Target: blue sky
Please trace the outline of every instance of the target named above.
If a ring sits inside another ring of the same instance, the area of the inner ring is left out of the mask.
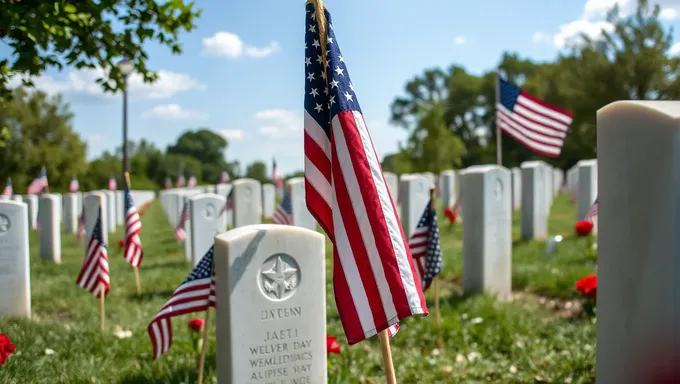
[[[174,57],[166,48],[153,44],[148,45],[149,67],[160,72],[160,81],[153,85],[143,85],[135,75],[131,79],[129,126],[131,140],[146,138],[162,149],[174,142],[183,131],[206,126],[229,139],[228,160],[239,159],[242,166],[261,159],[269,165],[275,156],[283,175],[303,168],[302,128],[304,77],[304,5],[302,1],[254,0],[236,2],[199,0],[196,4],[204,10],[196,30],[183,34],[184,54]],[[593,35],[604,27],[602,11],[617,2],[625,11],[634,7],[635,0],[555,0],[473,1],[451,0],[325,0],[333,17],[334,29],[380,158],[395,150],[398,142],[405,139],[406,131],[389,125],[389,107],[393,99],[402,93],[405,82],[428,67],[445,67],[456,62],[476,74],[494,68],[503,51],[513,51],[538,60],[552,60],[567,39],[581,31]],[[121,95],[103,95],[94,81],[94,71],[49,71],[35,81],[37,86],[50,93],[61,92],[75,113],[74,128],[88,144],[88,158],[92,159],[122,142]],[[680,6],[676,0],[661,1],[665,23],[679,30]]]

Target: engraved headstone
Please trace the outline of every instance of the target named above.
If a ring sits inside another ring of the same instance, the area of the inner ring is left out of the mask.
[[[547,220],[548,216],[546,200],[547,199],[545,185],[546,181],[545,177],[546,171],[542,161],[529,161],[521,164],[522,195],[521,208],[521,231],[523,239],[543,239],[547,237]]]
[[[439,178],[439,195],[443,206],[447,207],[452,206],[455,202],[455,179],[456,175],[454,170],[445,170],[440,173]]]
[[[276,192],[274,184],[263,184],[262,187],[262,198],[263,218],[272,218],[275,208],[275,202]]]
[[[262,200],[261,183],[253,179],[244,178],[233,181],[233,190],[234,208],[233,225],[235,228],[243,226],[257,224],[261,223],[262,213]]]
[[[78,196],[73,193],[68,193],[63,196],[64,210],[64,232],[69,233],[76,233],[78,226],[78,220],[79,216],[78,211]]]
[[[217,298],[216,310],[217,380],[222,384],[263,383],[292,383],[325,384],[327,379],[326,324],[325,237],[317,232],[293,226],[253,225],[234,229],[215,238],[215,266]]]
[[[37,215],[39,203],[38,196],[33,194],[28,195],[22,195],[24,201],[27,205],[28,209],[29,224],[31,229],[36,229],[37,225]]]
[[[185,238],[183,244],[185,260],[188,262],[192,262],[193,258],[192,254],[193,246],[193,241],[191,227],[191,218],[190,207],[189,209],[189,215],[187,220],[186,220],[183,228],[185,233]],[[185,202],[190,202],[190,198],[199,194],[197,190],[186,190],[182,195],[182,203],[180,206],[182,210]],[[213,235],[214,238],[214,232]]]
[[[461,192],[465,197],[461,206],[465,216],[463,234],[463,289],[466,294],[490,293],[501,298],[507,298],[511,292],[512,219],[511,192],[511,174],[509,170],[497,165],[481,165],[467,168],[461,172]]]
[[[115,209],[116,223],[119,225],[124,225],[124,213],[125,209],[124,204],[124,195],[123,191],[115,191]],[[133,199],[136,197],[140,197],[136,194],[133,194]],[[136,202],[138,200],[133,200]]]
[[[389,172],[384,172],[384,177],[394,204],[396,207],[398,202],[398,178],[396,174]]]
[[[401,210],[402,213],[400,217],[406,237],[409,238],[414,231],[427,204],[430,198],[430,180],[426,177],[419,175],[411,175],[402,178],[400,182]]]
[[[117,224],[116,221],[116,209],[115,192],[108,190],[103,191],[106,197],[107,225],[108,232],[111,233],[115,232]]]
[[[513,210],[518,210],[521,208],[522,194],[522,180],[521,169],[517,167],[511,168],[512,184],[512,198]]]
[[[187,237],[190,237],[191,247],[191,257],[193,265],[196,266],[209,249],[213,246],[215,235],[226,231],[226,215],[220,215],[221,210],[225,203],[226,198],[216,194],[198,194],[189,198],[190,226],[190,230]]]
[[[305,183],[304,178],[300,177],[292,178],[287,181],[286,186],[290,190],[291,196],[292,210],[293,222],[295,226],[306,228],[312,230],[316,230],[317,226],[317,222],[316,221],[307,208],[305,197]]]
[[[86,239],[84,243],[88,243],[95,225],[97,217],[101,210],[101,222],[105,223],[107,219],[106,198],[103,192],[91,192],[85,194],[83,198],[84,203],[86,227]],[[102,230],[102,239],[105,244],[108,245],[108,235],[107,231]]]
[[[29,241],[28,212],[26,204],[13,201],[1,201],[0,206],[0,319],[7,317],[31,317],[31,299],[29,253]]]
[[[62,211],[59,209],[60,199],[56,196],[52,194],[43,194],[40,199],[40,209],[38,218],[41,227],[39,239],[39,251],[41,258],[57,263],[61,263],[61,232],[59,215]]]

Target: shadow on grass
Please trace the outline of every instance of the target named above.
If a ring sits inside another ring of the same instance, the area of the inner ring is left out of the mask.
[[[198,363],[195,365],[187,365],[175,368],[163,375],[154,375],[153,379],[142,373],[141,373],[127,377],[120,381],[121,384],[177,384],[197,381],[198,371]],[[216,374],[216,369],[214,365],[216,357],[215,353],[207,353],[205,358],[204,373],[204,379],[214,377]],[[211,380],[207,380],[207,382],[211,382]]]
[[[150,292],[144,292],[139,295],[135,293],[128,296],[129,299],[134,301],[139,302],[151,301],[158,298],[169,298],[175,290],[162,290],[164,291]]]
[[[462,293],[454,293],[449,296],[446,299],[442,300],[443,304],[453,309],[463,304],[470,299],[474,297],[474,295]]]

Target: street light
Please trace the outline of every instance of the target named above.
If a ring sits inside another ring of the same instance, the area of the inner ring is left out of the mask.
[[[123,95],[123,143],[122,147],[123,153],[123,164],[122,162],[123,170],[123,179],[127,186],[127,182],[125,179],[125,173],[129,171],[129,167],[127,145],[127,133],[128,129],[127,118],[127,81],[128,77],[134,69],[134,65],[131,61],[127,59],[122,59],[117,65],[118,68],[123,75],[124,84]]]

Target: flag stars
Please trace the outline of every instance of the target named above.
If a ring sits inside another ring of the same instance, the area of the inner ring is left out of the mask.
[[[338,58],[340,62],[344,62],[344,59],[342,55],[339,55]]]
[[[320,104],[316,103],[316,107],[314,109],[318,112],[316,113],[321,113],[322,109],[323,111],[323,106]]]
[[[346,91],[344,94],[345,97],[347,101],[353,101],[353,97],[350,93]]]
[[[354,91],[353,85],[350,81],[349,86],[352,91]]]
[[[335,95],[331,96],[330,95],[329,102],[329,107],[333,105],[335,102]]]
[[[309,28],[309,32],[316,33],[316,26],[315,24],[311,24]]]
[[[318,49],[320,45],[320,44],[318,40],[319,39],[314,39],[313,42],[312,46],[313,46]]]
[[[329,91],[328,87],[325,87],[325,88],[324,92],[327,97],[329,95]]]
[[[309,72],[307,78],[307,80],[311,82],[311,81],[315,80],[315,76],[314,76],[313,72]]]
[[[331,89],[333,88],[337,88],[339,83],[337,80],[334,80],[330,82],[331,88]]]
[[[317,60],[316,60],[320,65],[323,61],[323,59],[321,55],[317,55]]]
[[[344,69],[343,69],[338,66],[336,66],[335,71],[338,75],[343,76],[344,76]]]
[[[312,88],[310,94],[310,95],[314,97],[318,96],[318,93],[317,88]]]
[[[311,59],[310,57],[306,57],[305,60],[305,65],[308,66],[312,64]]]
[[[334,43],[333,42],[333,38],[332,37],[328,37],[327,39],[327,43],[330,44]]]

